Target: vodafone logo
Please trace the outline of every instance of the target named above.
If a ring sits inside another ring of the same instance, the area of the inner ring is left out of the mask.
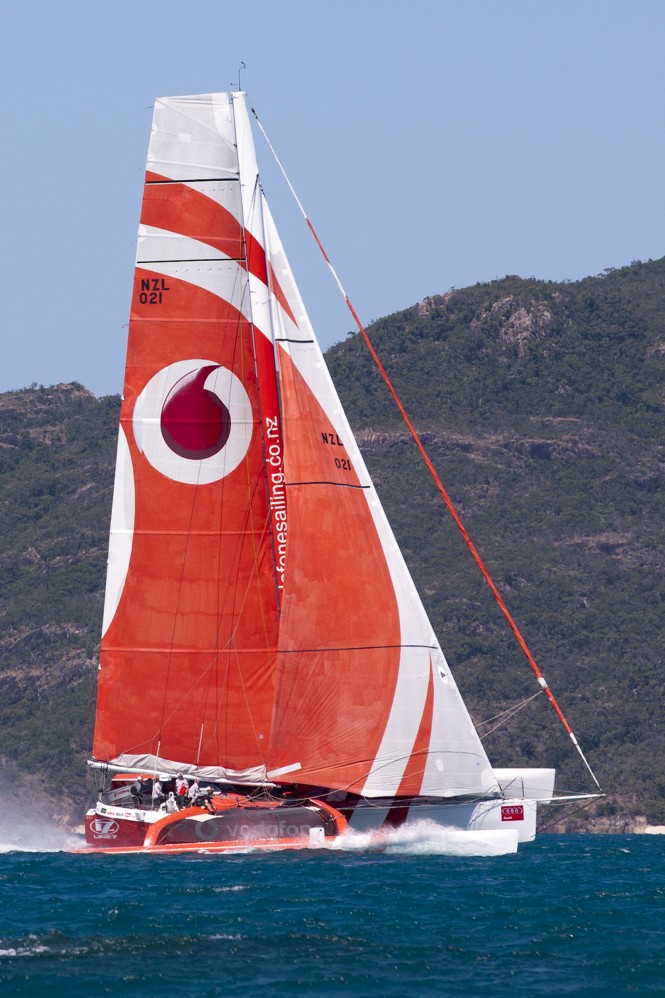
[[[221,479],[235,470],[247,453],[252,436],[254,419],[250,400],[240,380],[228,369],[211,360],[193,358],[168,365],[150,379],[137,398],[133,416],[133,430],[137,445],[154,468],[169,479],[188,484],[208,484]]]
[[[108,839],[112,839],[116,837],[119,831],[119,825],[117,821],[113,819],[103,818],[96,818],[92,820],[90,827],[93,833],[96,838]]]

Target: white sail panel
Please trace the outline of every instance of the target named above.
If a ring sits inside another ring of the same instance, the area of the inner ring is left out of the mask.
[[[155,102],[152,130],[147,160],[148,170],[175,180],[184,181],[238,176],[238,160],[235,141],[232,106],[227,93],[158,98]]]
[[[135,491],[131,455],[124,431],[119,427],[118,442],[115,471],[115,480],[111,516],[110,534],[102,629],[102,636],[106,633],[118,607],[124,586],[130,562],[133,538],[135,509]]]

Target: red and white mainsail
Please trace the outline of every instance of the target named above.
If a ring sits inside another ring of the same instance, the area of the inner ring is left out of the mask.
[[[149,149],[132,305],[113,510],[94,749],[96,758],[128,766],[155,769],[173,766],[213,777],[259,778],[264,773],[271,725],[278,627],[278,599],[262,420],[278,416],[272,332],[254,321],[257,284],[268,298],[266,255],[249,222],[259,194],[253,148],[246,137],[238,139],[233,103],[225,94],[157,100]]]
[[[160,99],[156,104],[140,233],[116,471],[94,757],[117,765],[195,771],[209,778],[290,782],[378,797],[480,795],[496,789],[496,780],[397,545],[329,375],[262,193],[244,94]]]

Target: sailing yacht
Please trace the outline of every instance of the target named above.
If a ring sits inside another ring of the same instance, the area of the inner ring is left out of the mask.
[[[225,851],[236,848],[308,848],[325,846],[354,829],[375,833],[423,818],[458,832],[500,838],[509,852],[535,837],[537,806],[554,798],[554,769],[493,769],[470,717],[391,529],[331,379],[262,190],[246,95],[235,92],[158,99],[155,105],[141,215],[119,431],[92,760],[99,795],[85,819],[87,846],[101,851]],[[206,802],[191,791],[196,777]],[[164,808],[170,793],[178,807]]]

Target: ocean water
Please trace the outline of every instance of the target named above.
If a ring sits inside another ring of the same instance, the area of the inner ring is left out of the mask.
[[[659,994],[665,992],[665,836],[542,836],[513,856],[453,856],[456,847],[444,833],[425,829],[388,841],[383,852],[370,852],[357,843],[341,849],[288,853],[211,856],[74,855],[61,851],[38,851],[72,844],[55,835],[21,848],[6,842],[0,857],[0,995],[160,995],[291,996],[298,995],[421,996],[482,995],[486,996]]]

